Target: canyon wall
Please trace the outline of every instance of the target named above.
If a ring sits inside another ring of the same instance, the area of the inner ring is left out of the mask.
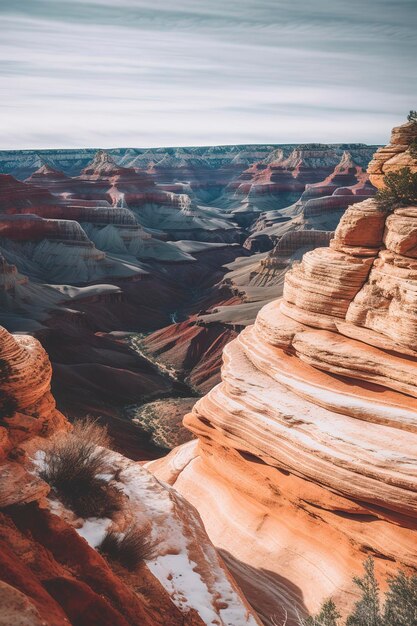
[[[298,615],[317,611],[321,602],[331,596],[344,611],[351,607],[355,597],[352,575],[359,573],[366,555],[374,556],[377,575],[381,578],[400,567],[417,570],[417,377],[416,295],[417,291],[417,207],[394,208],[388,215],[371,197],[347,208],[328,247],[312,249],[286,273],[282,299],[271,302],[259,312],[255,324],[247,328],[223,350],[222,382],[200,400],[184,419],[184,425],[198,437],[150,466],[158,477],[169,482],[198,508],[212,541],[219,547],[250,602],[258,611],[265,624],[281,623],[287,610],[290,624],[297,624]],[[408,144],[397,143],[406,135],[409,142],[417,137],[417,125],[393,130],[391,147],[408,158]],[[371,173],[386,150],[381,150],[370,168]],[[380,187],[382,178],[370,177]]]

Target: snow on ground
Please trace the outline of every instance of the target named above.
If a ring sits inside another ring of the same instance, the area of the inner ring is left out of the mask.
[[[91,547],[96,548],[102,542],[111,523],[111,519],[105,518],[100,519],[98,518],[91,518],[84,520],[82,528],[76,528],[78,534],[86,540]]]
[[[109,458],[109,472],[100,476],[125,493],[128,498],[125,515],[140,526],[149,524],[151,528],[151,539],[156,548],[157,555],[146,562],[149,569],[168,592],[174,604],[185,614],[191,609],[196,610],[205,624],[212,626],[259,626],[259,622],[232,583],[230,576],[222,564],[214,547],[210,542],[198,513],[190,504],[171,487],[157,480],[146,468],[112,451]],[[100,544],[109,529],[118,530],[117,524],[106,518],[101,519],[95,518],[83,519],[74,517],[68,520],[93,549]],[[56,498],[49,498],[50,509],[56,514],[67,518],[72,516]],[[45,466],[45,453],[39,450],[34,456],[35,471],[39,473]]]
[[[233,586],[220,562],[216,551],[207,536],[197,511],[169,486],[161,483],[144,468],[117,455],[118,467],[123,467],[119,479],[134,511],[148,519],[152,527],[152,539],[158,546],[158,556],[147,562],[149,568],[167,590],[175,604],[183,611],[193,608],[197,611],[206,624],[220,624],[224,626],[255,626],[260,623],[253,617]]]

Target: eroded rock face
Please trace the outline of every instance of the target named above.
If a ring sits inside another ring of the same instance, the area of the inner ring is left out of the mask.
[[[290,624],[297,624],[296,612],[316,611],[322,600],[332,595],[344,609],[352,603],[352,578],[368,553],[374,555],[378,576],[404,566],[417,569],[416,533],[417,529],[417,349],[417,282],[415,244],[417,207],[398,209],[388,216],[379,210],[372,198],[348,207],[328,248],[315,248],[286,274],[283,298],[265,306],[255,322],[224,348],[222,382],[196,404],[183,422],[198,438],[153,465],[156,475],[170,482],[198,508],[213,542],[224,550],[226,561],[266,624],[274,624],[272,615],[282,616],[284,606],[288,611]]]
[[[51,367],[46,353],[35,338],[24,335],[12,335],[0,328],[0,624],[23,626],[101,625],[106,626],[203,626],[207,624],[260,626],[261,623],[247,603],[207,536],[198,514],[181,496],[159,481],[140,465],[116,453],[109,453],[108,465],[109,477],[123,500],[124,506],[113,519],[79,518],[65,506],[40,476],[39,464],[44,462],[39,448],[43,449],[45,437],[64,436],[70,426],[63,415],[57,411],[50,391]],[[112,560],[103,558],[96,549],[108,528],[124,533],[131,523],[149,528],[154,546],[153,553],[131,572]]]

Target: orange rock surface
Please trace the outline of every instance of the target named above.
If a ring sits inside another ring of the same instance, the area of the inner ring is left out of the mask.
[[[316,612],[322,601],[331,595],[344,611],[353,604],[355,591],[351,581],[368,554],[374,556],[378,577],[402,567],[417,568],[417,272],[416,259],[417,207],[395,209],[388,217],[371,198],[348,207],[328,248],[315,248],[286,274],[283,300],[271,302],[259,312],[255,325],[247,327],[223,352],[222,382],[196,404],[183,423],[199,438],[173,451],[164,459],[150,464],[157,476],[171,483],[198,508],[212,541],[223,550],[225,560],[265,624],[279,623],[287,609],[290,624],[298,624],[297,613]],[[377,152],[370,169],[372,183],[381,185],[375,173],[401,166],[411,137],[409,123],[394,131],[391,145]]]

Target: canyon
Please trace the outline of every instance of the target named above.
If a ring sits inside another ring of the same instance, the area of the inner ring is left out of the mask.
[[[368,555],[373,556],[379,581],[400,567],[415,572],[417,420],[416,355],[417,207],[381,208],[374,196],[386,172],[417,166],[408,149],[417,137],[417,125],[411,122],[393,130],[391,143],[383,148],[358,144],[280,146],[0,152],[0,541],[2,545],[0,589],[8,622],[24,625],[97,624],[263,626],[299,626],[300,617],[317,612],[323,600],[331,596],[345,615],[356,597],[352,579]],[[112,437],[105,480],[125,503],[115,517],[78,516],[44,478],[45,450],[59,438],[72,437],[74,419],[97,417]],[[98,548],[107,531],[126,534],[132,522],[150,529],[155,551],[132,572],[102,555]]]
[[[328,240],[347,203],[374,192],[364,169],[375,148],[361,144],[315,145],[299,146],[254,145],[151,149],[0,151],[0,210],[1,298],[0,321],[9,331],[33,334],[42,342],[53,364],[52,388],[59,406],[70,418],[95,415],[107,423],[119,449],[136,459],[147,459],[160,455],[152,434],[134,417],[150,403],[181,399],[186,404],[219,382],[222,349],[244,326],[253,321],[260,307],[282,293],[284,272],[303,252]],[[305,193],[324,206],[313,215],[305,213]],[[266,236],[270,218],[278,221],[278,231]]]

